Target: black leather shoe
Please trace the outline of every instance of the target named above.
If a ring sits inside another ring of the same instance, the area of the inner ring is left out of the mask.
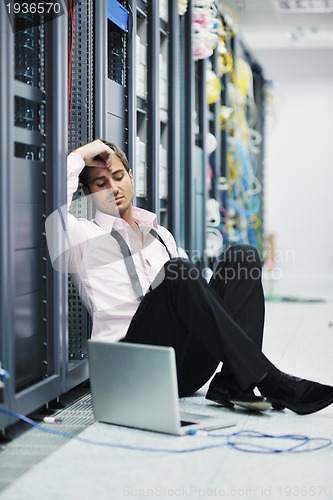
[[[242,391],[238,388],[226,383],[220,383],[219,386],[209,388],[205,398],[228,408],[232,408],[234,404],[253,411],[264,411],[271,408],[271,404],[265,397],[257,396],[251,391]]]
[[[271,393],[267,392],[264,394],[276,409],[282,409],[285,407],[300,415],[310,414],[318,411],[328,406],[333,403],[333,387],[302,379],[282,372],[282,376],[277,390]]]
[[[285,409],[285,406],[279,403],[273,403],[272,406],[273,409],[276,410],[281,411]]]

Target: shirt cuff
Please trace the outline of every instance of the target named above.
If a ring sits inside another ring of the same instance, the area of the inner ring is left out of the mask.
[[[82,158],[78,153],[73,152],[68,155],[67,160],[67,169],[69,174],[75,174],[78,176],[84,168],[85,164]]]

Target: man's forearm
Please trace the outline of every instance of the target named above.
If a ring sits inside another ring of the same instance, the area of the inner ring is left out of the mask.
[[[69,154],[67,158],[67,205],[68,211],[72,201],[73,195],[77,189],[79,182],[79,175],[83,169],[85,165],[83,159],[77,153],[73,152],[74,153]]]

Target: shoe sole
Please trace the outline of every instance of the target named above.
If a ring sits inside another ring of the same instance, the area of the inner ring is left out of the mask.
[[[272,406],[270,402],[268,401],[256,402],[250,403],[252,402],[245,402],[234,400],[229,401],[234,404],[249,410],[254,411],[258,411],[260,412],[269,410]]]
[[[232,408],[236,405],[252,411],[265,411],[271,408],[272,406],[270,401],[245,402],[244,401],[234,400],[220,399],[211,395],[207,394],[206,399],[214,402],[224,407],[228,408]]]

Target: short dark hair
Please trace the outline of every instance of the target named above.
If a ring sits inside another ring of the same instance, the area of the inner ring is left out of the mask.
[[[126,155],[118,146],[103,139],[99,139],[112,149],[116,155],[121,161],[126,171],[129,172],[130,169],[128,160]],[[88,172],[89,166],[85,166],[83,170],[81,172],[79,176],[80,181],[84,187],[89,187],[89,177]]]

